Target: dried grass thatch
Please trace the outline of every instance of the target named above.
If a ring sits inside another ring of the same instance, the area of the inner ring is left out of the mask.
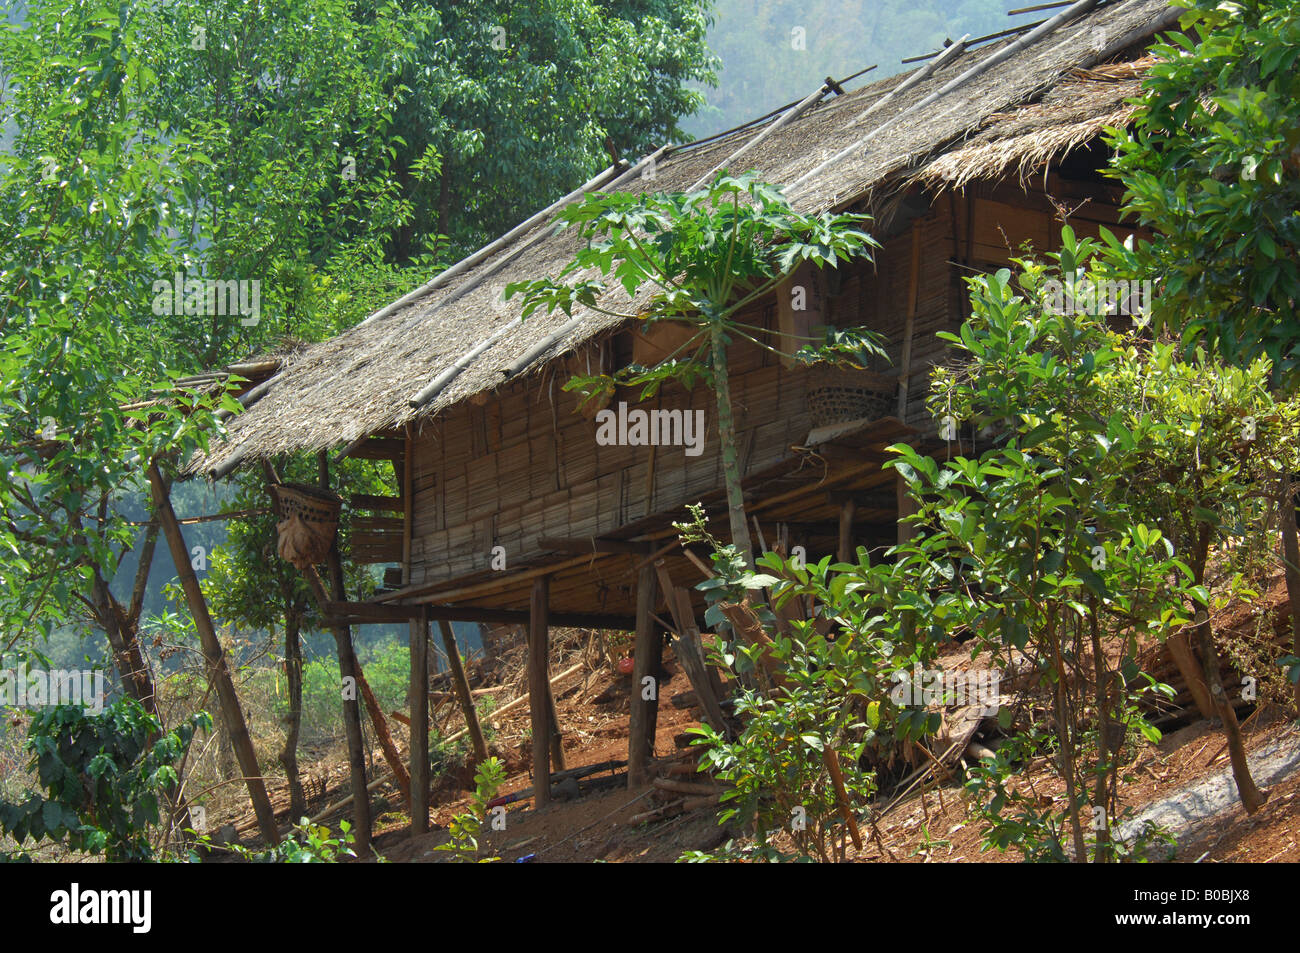
[[[1062,26],[913,114],[907,112],[956,78],[1007,49],[1014,38],[964,52],[857,124],[862,112],[908,78],[904,73],[818,104],[747,152],[740,164],[772,182],[791,184],[850,147],[868,130],[879,130],[866,146],[825,167],[791,194],[795,206],[806,213],[841,207],[867,199],[875,208],[954,148],[983,169],[1005,169],[1052,155],[1108,122],[1123,121],[1122,99],[1137,81],[1082,75],[1174,23],[1178,11],[1163,0],[1114,0]],[[520,373],[532,372],[619,323],[618,319],[582,311],[572,323],[562,314],[519,321],[518,301],[502,302],[501,294],[507,282],[556,273],[576,251],[576,238],[568,233],[550,234],[544,222],[441,286],[289,359],[264,396],[229,426],[229,439],[189,463],[189,472],[224,471],[236,462],[345,445],[364,436],[424,421],[458,402],[498,387],[506,378],[505,370],[528,358]],[[669,150],[657,161],[654,178],[633,177],[619,189],[681,191],[770,127],[770,121],[713,140]],[[431,401],[414,407],[411,399],[438,378],[451,378]],[[1052,123],[1053,109],[1068,108],[1069,122]],[[1079,103],[1080,84],[1094,84]],[[612,296],[609,303],[618,311],[627,306]],[[935,178],[951,184],[955,170]],[[1074,98],[1062,101],[1063,84]],[[1001,128],[996,140],[982,138]]]
[[[1017,172],[1021,182],[1051,161],[1096,138],[1108,126],[1123,126],[1130,120],[1137,107],[1126,101],[1141,94],[1141,81],[1154,59],[1146,57],[1137,61],[1107,65],[1097,69],[1072,71],[1070,76],[1036,102],[1013,111],[989,116],[983,130],[959,148],[945,153],[923,167],[913,179],[927,186],[961,188],[973,181],[993,179]]]

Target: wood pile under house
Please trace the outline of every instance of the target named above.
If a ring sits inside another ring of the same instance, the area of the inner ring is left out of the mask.
[[[387,566],[386,588],[367,603],[344,601],[336,554],[306,572],[335,625],[410,622],[413,680],[411,724],[427,724],[427,643],[432,625],[454,621],[521,624],[529,634],[534,779],[551,777],[557,727],[549,722],[548,627],[571,626],[635,630],[635,683],[658,666],[663,637],[669,633],[709,715],[715,682],[700,662],[702,552],[685,552],[672,526],[690,503],[703,502],[727,535],[715,415],[709,391],[670,385],[642,405],[633,391],[615,395],[611,408],[705,413],[703,447],[600,445],[592,416],[563,385],[574,373],[644,363],[675,345],[669,324],[648,338],[613,317],[587,310],[520,319],[518,300],[502,300],[507,283],[557,274],[578,249],[574,234],[553,229],[556,210],[594,191],[691,190],[723,168],[779,183],[800,212],[870,212],[877,260],[791,276],[808,289],[806,311],[792,311],[787,285],[754,304],[740,320],[792,336],[822,325],[870,328],[885,337],[890,360],[856,373],[822,371],[737,340],[728,354],[746,507],[764,539],[822,554],[896,543],[901,497],[884,448],[902,440],[937,456],[952,452],[925,406],[931,368],[947,358],[937,332],[955,332],[967,313],[964,277],[1003,266],[1028,241],[1041,253],[1057,247],[1061,207],[1080,236],[1107,226],[1123,238],[1119,187],[1100,173],[1108,157],[1101,130],[1131,117],[1154,32],[1175,27],[1178,10],[1162,0],[1081,0],[1010,36],[960,41],[921,61],[915,70],[845,93],[836,82],[764,121],[610,168],[507,234],[337,337],[290,354],[229,423],[229,438],[189,462],[186,473],[220,480],[239,466],[268,467],[280,455],[309,452],[392,461],[397,495],[355,499],[351,559]],[[632,692],[629,774],[634,784],[646,781],[657,706]],[[413,829],[428,829],[428,755],[425,733],[413,730],[410,757]],[[535,802],[546,805],[551,788],[539,783]],[[965,431],[957,440],[968,453],[975,435]]]

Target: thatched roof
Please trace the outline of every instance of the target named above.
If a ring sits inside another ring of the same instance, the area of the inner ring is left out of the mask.
[[[1093,69],[1077,69],[1039,101],[986,119],[984,129],[961,146],[938,157],[922,168],[914,179],[928,186],[961,188],[975,179],[989,179],[1015,172],[1023,179],[1052,160],[1097,137],[1108,126],[1124,126],[1138,108],[1127,100],[1140,95],[1142,78],[1154,59],[1146,56],[1140,60],[1106,65]]]
[[[1027,46],[1024,35],[967,50],[946,60],[933,74],[864,116],[864,112],[915,74],[902,74],[817,104],[749,150],[731,171],[754,169],[766,180],[785,185],[796,208],[807,213],[840,208],[870,196],[872,201],[915,180],[949,184],[967,181],[967,162],[979,175],[1040,162],[1092,136],[1102,125],[1126,119],[1123,98],[1136,92],[1136,73],[1098,67],[1175,22],[1178,11],[1163,0],[1112,0],[1059,25]],[[505,370],[527,356],[526,374],[620,323],[615,318],[583,311],[571,322],[561,314],[519,320],[518,299],[504,303],[500,294],[508,282],[557,273],[573,256],[578,240],[570,231],[552,234],[547,220],[505,242],[479,262],[434,289],[410,295],[352,329],[293,356],[256,403],[229,425],[229,439],[190,463],[190,472],[222,472],[238,461],[341,446],[367,435],[424,420],[478,393],[494,389],[506,380]],[[770,132],[776,119],[725,136],[668,150],[656,160],[653,180],[633,174],[615,187],[626,190],[684,191],[743,146]],[[934,95],[981,63],[988,68],[930,102]],[[444,382],[432,399],[413,407],[413,399],[435,381]],[[860,149],[853,145],[868,133],[872,138]],[[628,303],[611,301],[617,311]]]

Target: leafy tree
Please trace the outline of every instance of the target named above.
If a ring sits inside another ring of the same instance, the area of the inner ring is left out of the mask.
[[[990,795],[991,845],[1018,845],[1030,856],[1064,856],[1060,841],[1068,836],[1075,861],[1117,859],[1128,849],[1113,838],[1123,746],[1130,734],[1159,739],[1138,706],[1142,696],[1162,689],[1139,669],[1136,652],[1143,639],[1163,640],[1189,620],[1187,606],[1205,607],[1209,596],[1160,529],[1146,523],[1128,493],[1126,476],[1158,440],[1164,423],[1146,413],[1135,420],[1111,411],[1106,381],[1125,357],[1124,342],[1106,325],[1106,315],[1055,308],[1046,290],[1050,276],[1084,277],[1096,243],[1076,240],[1067,227],[1051,267],[1023,262],[1016,293],[1008,270],[970,280],[972,315],[958,335],[942,334],[965,359],[935,373],[931,406],[937,416],[977,427],[995,426],[996,444],[977,458],[957,456],[942,465],[902,444],[893,465],[907,482],[917,508],[918,537],[899,549],[899,559],[939,564],[952,579],[950,612],[971,632],[974,646],[1009,664],[1015,651],[1027,655],[1051,693],[1053,763],[1066,788],[1065,811],[1037,811],[1001,788],[1004,770],[980,790]],[[1020,812],[1010,819],[1001,812],[1010,805]]]
[[[181,205],[187,233],[202,237],[202,247],[174,267],[210,278],[260,281],[260,314],[255,324],[244,314],[204,314],[183,321],[184,343],[203,368],[288,340],[316,340],[342,329],[412,282],[383,266],[382,249],[394,230],[412,216],[411,202],[401,195],[390,165],[401,140],[392,126],[397,107],[410,92],[398,79],[435,20],[424,4],[405,12],[393,2],[360,4],[345,0],[275,0],[271,2],[171,0],[161,10],[137,5],[141,43],[135,53],[159,79],[146,107],[149,124],[190,137],[211,159]],[[332,320],[331,297],[356,285],[357,270],[368,279],[374,271],[388,279],[347,312],[345,321]],[[417,177],[437,171],[437,155],[421,153],[409,172]]]
[[[737,319],[741,311],[770,292],[803,261],[830,267],[843,260],[869,256],[878,243],[859,227],[869,219],[865,215],[825,213],[813,216],[796,213],[779,190],[749,174],[733,178],[724,171],[700,192],[641,194],[619,192],[591,196],[559,213],[565,226],[575,226],[587,244],[556,277],[513,283],[506,288],[507,298],[522,291],[524,319],[540,308],[570,312],[577,305],[649,326],[660,320],[679,322],[695,330],[687,342],[653,368],[631,365],[611,375],[576,377],[564,386],[591,396],[611,393],[619,383],[642,387],[642,399],[653,396],[666,381],[675,380],[689,388],[701,380],[712,389],[718,413],[718,428],[733,544],[752,566],[752,547],[744,510],[729,383],[727,348],[736,337],[780,354],[764,339],[773,333]],[[848,359],[864,364],[870,355],[884,355],[875,335],[865,329],[839,330],[827,327],[824,340],[805,343],[795,356],[805,361]],[[612,282],[634,304],[631,310],[616,312],[604,297]]]
[[[410,90],[395,114],[395,130],[401,137],[394,165],[416,212],[389,251],[403,263],[439,242],[439,257],[455,257],[507,230],[538,208],[539,197],[563,195],[610,163],[609,148],[623,158],[641,155],[682,135],[676,122],[703,102],[700,94],[686,88],[687,81],[712,81],[714,60],[705,47],[708,0],[548,0],[527,4],[498,0],[468,4],[443,0],[409,5],[430,12],[437,22],[417,39],[416,55],[403,69],[401,81]],[[435,174],[421,177],[415,164],[431,151],[443,158]]]
[[[22,804],[0,803],[0,829],[20,843],[48,841],[116,861],[151,860],[150,828],[160,822],[159,798],[176,786],[178,779],[174,764],[181,759],[197,730],[210,731],[211,719],[201,711],[165,734],[159,721],[132,698],[122,698],[95,716],[74,705],[51,706],[37,713],[29,726],[27,747],[44,793],[32,793]]]
[[[1118,151],[1112,169],[1126,189],[1126,208],[1159,234],[1159,240],[1138,242],[1127,262],[1133,274],[1162,277],[1161,293],[1154,303],[1153,318],[1180,331],[1189,348],[1202,341],[1244,365],[1267,354],[1279,379],[1293,379],[1300,366],[1300,326],[1295,317],[1295,301],[1300,295],[1300,142],[1300,21],[1290,0],[1181,0],[1183,33],[1174,33],[1150,49],[1157,58],[1143,84],[1143,95],[1130,130],[1115,130],[1111,141]]]
[[[1114,415],[1122,419],[1132,432],[1145,432],[1148,438],[1123,471],[1135,515],[1164,527],[1191,570],[1196,585],[1206,584],[1211,553],[1223,553],[1224,570],[1236,563],[1243,547],[1224,545],[1247,541],[1268,518],[1269,498],[1259,490],[1281,472],[1292,472],[1298,465],[1296,441],[1300,434],[1300,401],[1278,401],[1269,390],[1270,364],[1262,355],[1245,369],[1221,364],[1199,349],[1188,362],[1177,360],[1175,344],[1158,342],[1140,348],[1130,345],[1107,379]],[[1204,665],[1203,676],[1186,664],[1187,634],[1174,635],[1173,655],[1200,705],[1209,704],[1203,715],[1222,719],[1242,801],[1251,812],[1264,802],[1250,778],[1243,739],[1232,706],[1220,682],[1218,659],[1209,612],[1201,610],[1193,630]],[[1250,596],[1238,576],[1229,580],[1231,592],[1245,598]],[[1300,678],[1300,668],[1292,664],[1291,679]]]
[[[140,122],[159,80],[132,52],[139,35],[125,8],[110,13],[87,1],[33,6],[23,29],[7,25],[0,36],[5,94],[0,100],[0,124],[16,131],[0,161],[0,218],[8,224],[5,258],[0,264],[0,543],[0,653],[34,651],[36,639],[71,621],[88,602],[101,625],[109,626],[117,608],[105,597],[121,550],[134,536],[112,503],[116,495],[138,489],[142,461],[200,443],[218,400],[178,388],[164,370],[174,365],[172,323],[155,320],[141,303],[140,276],[170,273],[175,257],[190,246],[174,198],[194,188],[206,159],[187,139]]]
[[[1300,50],[1300,21],[1290,0],[1181,0],[1183,30],[1151,48],[1157,58],[1143,84],[1144,93],[1130,130],[1113,131],[1114,173],[1126,189],[1126,210],[1157,232],[1160,239],[1115,252],[1119,267],[1134,276],[1161,276],[1162,287],[1153,309],[1154,320],[1179,332],[1187,349],[1201,345],[1244,367],[1263,354],[1270,359],[1274,383],[1294,392],[1300,371],[1300,327],[1295,311],[1300,292],[1300,71],[1295,69]],[[1300,545],[1295,524],[1295,494],[1289,470],[1275,474],[1286,578],[1291,604],[1295,656],[1300,656]],[[1300,685],[1297,681],[1295,703],[1300,711]]]

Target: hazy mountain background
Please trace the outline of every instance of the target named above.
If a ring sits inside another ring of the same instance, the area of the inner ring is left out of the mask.
[[[910,68],[900,63],[900,59],[935,50],[948,38],[955,40],[968,33],[975,38],[1051,16],[1056,10],[1007,16],[1008,11],[1033,4],[1032,0],[717,0],[708,45],[723,61],[717,88],[704,90],[709,105],[681,125],[695,139],[736,126],[815,91],[828,75],[838,80],[875,63],[879,67],[848,85],[851,89]]]

